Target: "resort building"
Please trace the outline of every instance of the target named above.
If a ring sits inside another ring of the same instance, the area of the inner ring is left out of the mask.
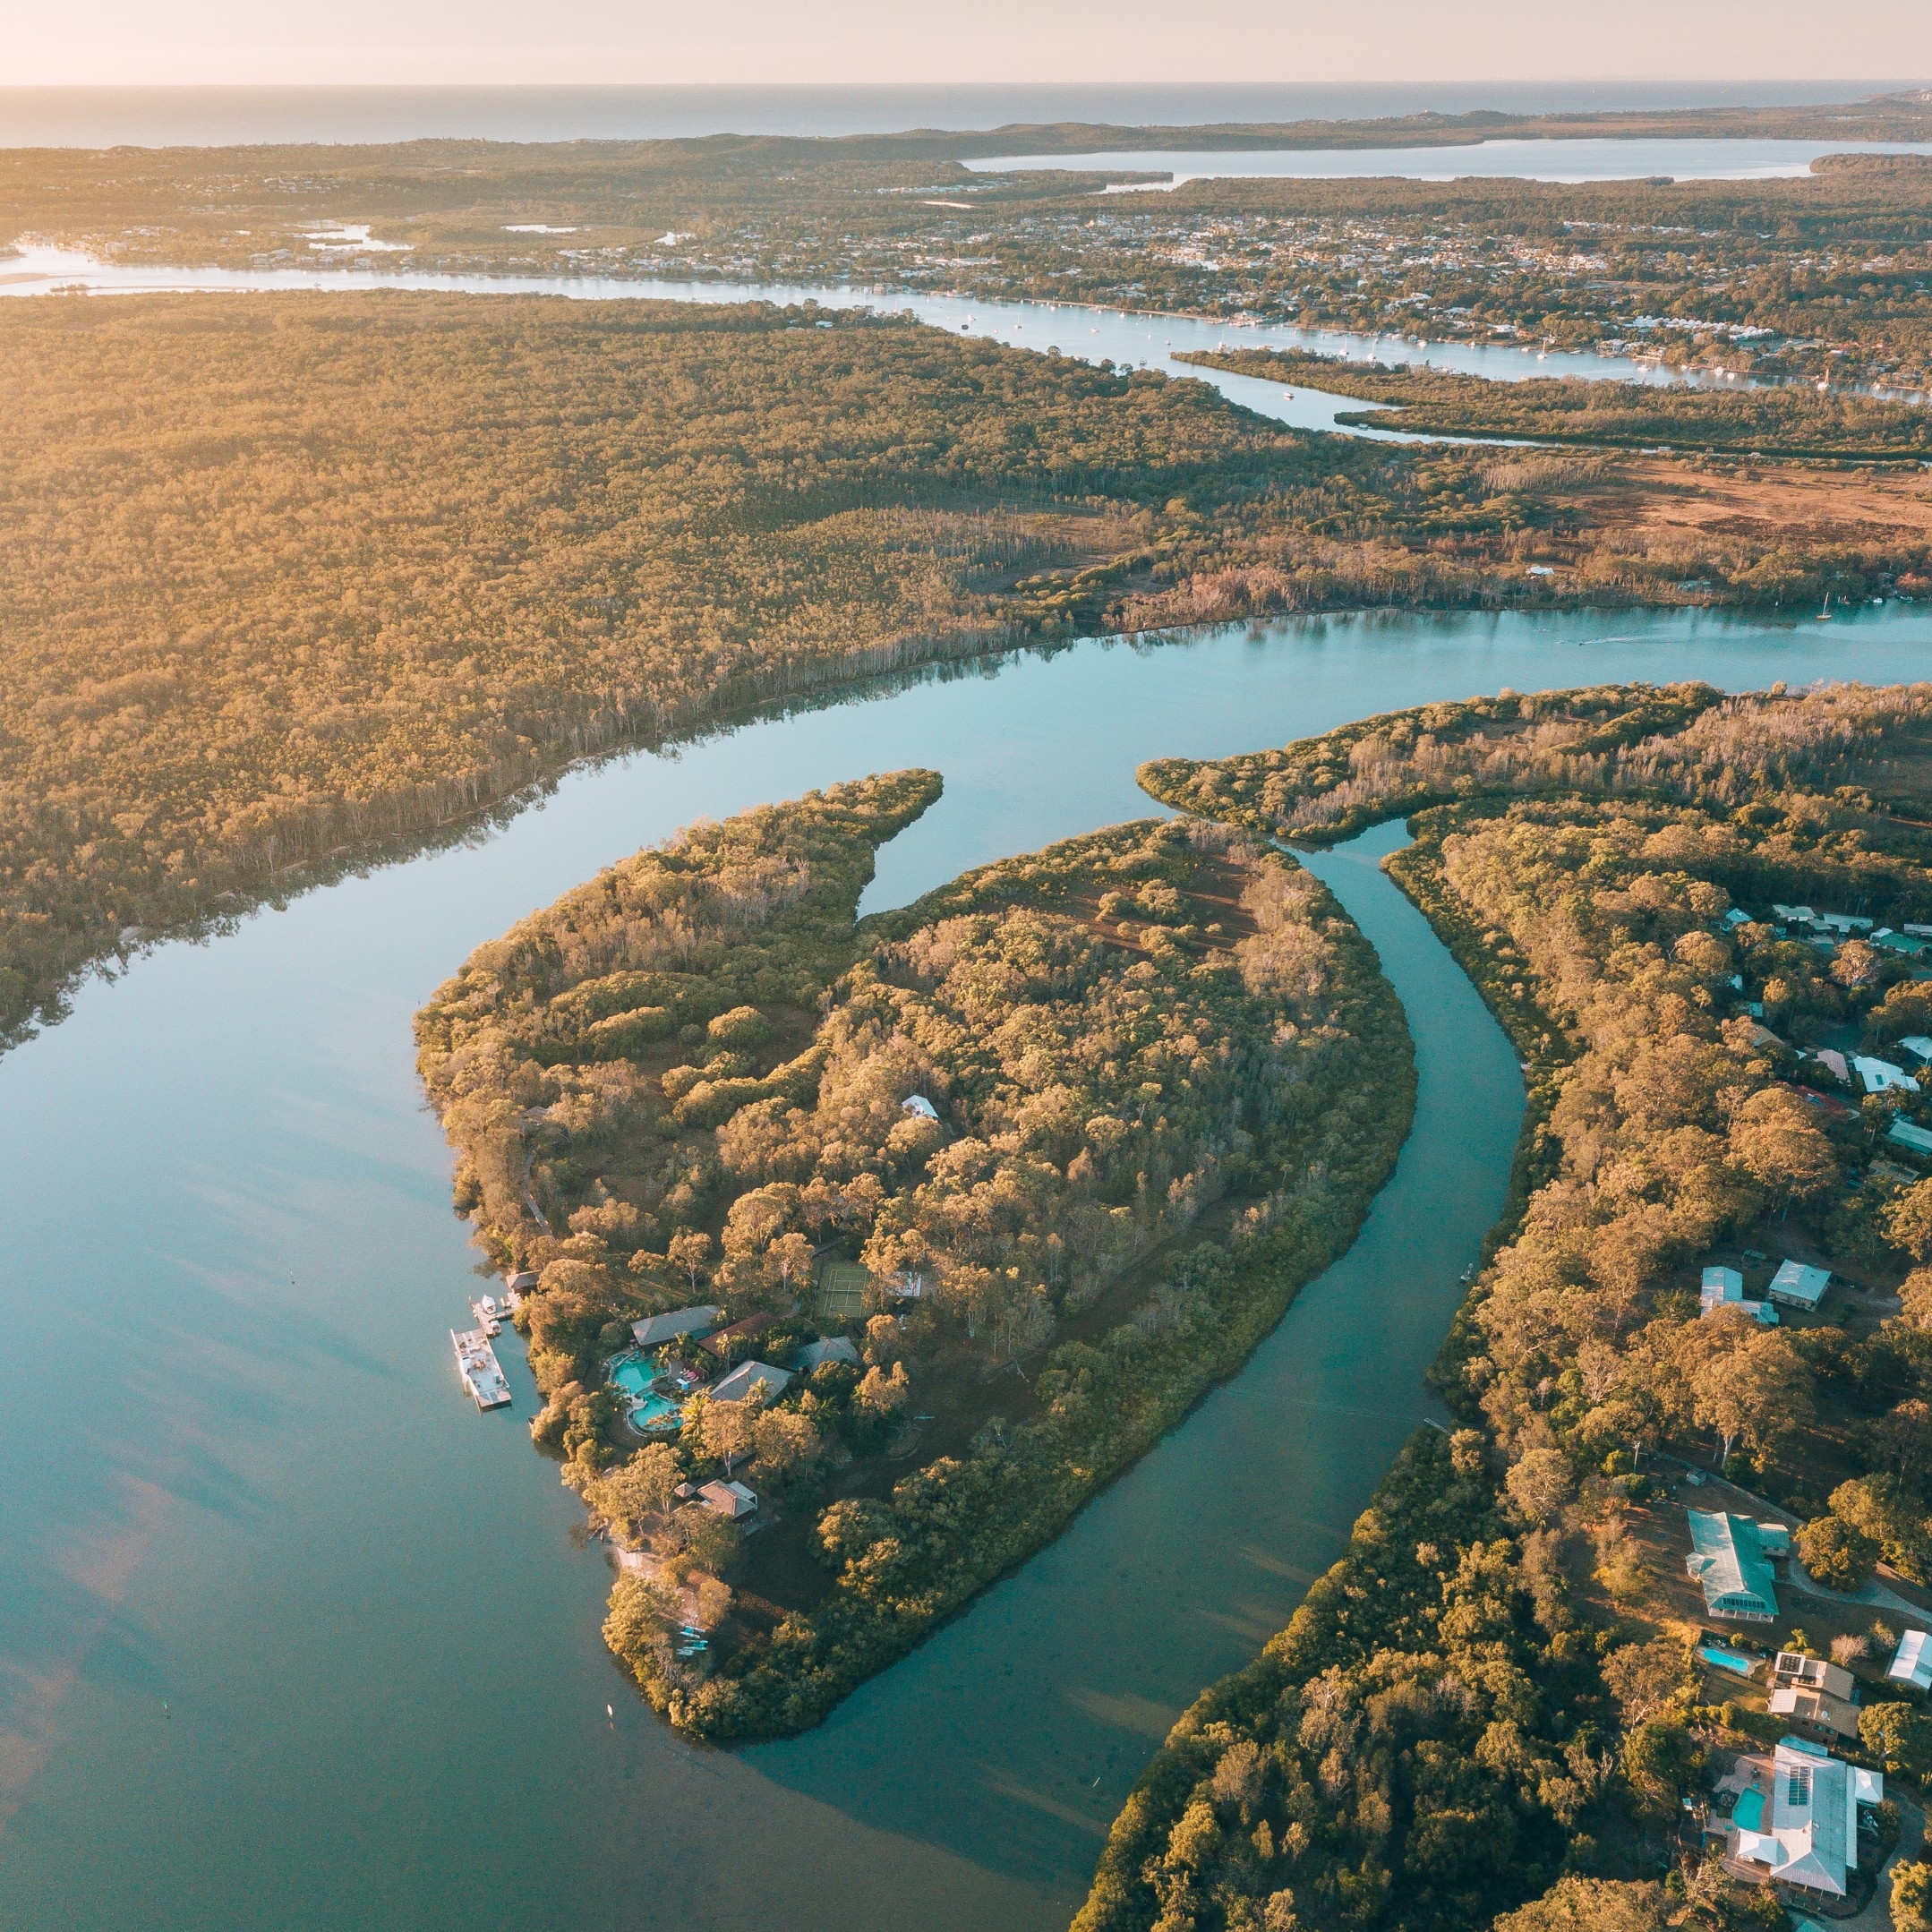
[[[1798,1308],[1815,1311],[1821,1302],[1831,1278],[1829,1270],[1802,1264],[1787,1258],[1782,1261],[1769,1286],[1768,1294],[1772,1301]]]
[[[1770,1622],[1776,1619],[1775,1579],[1762,1546],[1757,1524],[1742,1517],[1693,1510],[1687,1512],[1692,1547],[1687,1560],[1687,1574],[1702,1587],[1709,1612],[1715,1618],[1736,1621]]]
[[[1920,1630],[1909,1630],[1904,1633],[1887,1673],[1888,1679],[1911,1684],[1922,1690],[1932,1689],[1932,1634]]]
[[[770,1312],[757,1312],[713,1333],[704,1339],[700,1346],[721,1360],[728,1360],[731,1343],[754,1338],[774,1325],[774,1318]]]
[[[649,1350],[665,1346],[685,1338],[700,1339],[715,1330],[723,1311],[720,1307],[710,1304],[699,1304],[654,1316],[632,1324],[632,1333],[637,1346]]]
[[[733,1402],[744,1399],[756,1389],[762,1390],[767,1402],[777,1399],[793,1378],[786,1370],[757,1361],[748,1361],[731,1372],[712,1387],[708,1393],[712,1401]]]
[[[825,1362],[841,1362],[858,1368],[862,1364],[859,1353],[852,1342],[845,1337],[837,1337],[806,1345],[799,1350],[797,1357],[798,1372],[807,1375]]]
[[[714,1480],[700,1486],[696,1492],[697,1498],[705,1508],[732,1521],[740,1520],[755,1513],[758,1507],[757,1497],[749,1488],[739,1482]]]
[[[1833,1758],[1823,1746],[1791,1736],[1778,1742],[1771,1763],[1769,1805],[1755,1782],[1740,1799],[1733,1815],[1736,1830],[1729,1855],[1751,1874],[1834,1897],[1845,1896],[1849,1875],[1857,1866],[1858,1807],[1877,1805],[1883,1799],[1882,1775]]]

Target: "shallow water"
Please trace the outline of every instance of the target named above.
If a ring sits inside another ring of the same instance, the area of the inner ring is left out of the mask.
[[[971,864],[1150,809],[1132,782],[1137,760],[1279,742],[1389,706],[1492,689],[1697,673],[1737,688],[1826,674],[1916,678],[1932,659],[1932,620],[1892,610],[1782,628],[1701,615],[1314,620],[1166,645],[1091,642],[921,680],[576,773],[499,833],[320,889],[204,945],[169,944],[81,992],[70,1020],[0,1061],[0,1213],[9,1232],[0,1390],[0,1922],[25,1932],[505,1928],[758,1925],[925,1932],[1064,1925],[1131,1779],[1181,1705],[1283,1622],[1425,1406],[1420,1377],[1503,1185],[1520,1092],[1507,1047],[1421,922],[1360,853],[1312,861],[1371,933],[1408,1005],[1423,1069],[1418,1129],[1361,1243],[1304,1298],[1248,1368],[1038,1558],[805,1739],[734,1755],[692,1749],[664,1732],[625,1688],[596,1637],[608,1572],[570,1538],[582,1512],[526,1440],[533,1392],[518,1345],[504,1340],[516,1409],[483,1417],[458,1393],[447,1338],[476,1287],[442,1141],[410,1071],[410,1015],[473,946],[605,863],[691,819],[910,762],[944,771],[946,797],[885,851],[867,909],[901,902]]]
[[[1842,153],[1932,153],[1928,144],[1726,137],[1719,138],[1624,138],[1497,139],[1457,146],[1223,150],[1136,150],[1069,155],[1036,154],[970,159],[962,165],[982,174],[1047,170],[1169,174],[1172,185],[1206,178],[1402,178],[1434,181],[1514,178],[1567,184],[1664,177],[1678,180],[1750,180],[1800,177],[1820,156]]]

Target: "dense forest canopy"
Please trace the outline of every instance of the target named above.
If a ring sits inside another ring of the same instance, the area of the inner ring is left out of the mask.
[[[1698,471],[1507,452],[1490,457],[1295,433],[1228,404],[1203,385],[1015,350],[863,312],[405,295],[21,300],[0,303],[0,657],[11,695],[0,803],[0,1021],[15,1027],[124,932],[174,928],[473,814],[575,757],[862,676],[1072,630],[1132,630],[1337,606],[1799,600],[1931,586],[1932,509],[1892,484],[1844,477],[1800,491],[1742,483],[1736,513],[1692,527],[1673,504],[1710,501],[1723,480]]]
[[[1763,1511],[1765,1494],[1802,1520],[1797,1548],[1815,1575],[1851,1588],[1882,1554],[1902,1579],[1932,1583],[1932,1470],[1926,1454],[1932,1346],[1932,1178],[1885,1129],[1928,1117],[1926,1093],[1902,1087],[1860,1099],[1817,1052],[1895,1055],[1932,1020],[1928,985],[1882,935],[1932,919],[1932,686],[1722,697],[1704,687],[1611,688],[1417,708],[1223,765],[1167,761],[1142,773],[1156,794],[1242,825],[1325,839],[1390,811],[1420,815],[1395,873],[1462,959],[1525,1055],[1533,1087],[1514,1204],[1437,1371],[1463,1427],[1417,1440],[1379,1492],[1345,1556],[1258,1663],[1207,1693],[1176,1729],[1115,1827],[1081,1928],[1474,1928],[1520,1904],[1510,1928],[1782,1925],[1782,1902],[1728,1877],[1680,1822],[1722,1765],[1791,1728],[1734,1677],[1716,1689],[1691,1643],[1711,1615],[1684,1574],[1684,1510],[1654,1491],[1671,1467],[1721,1470],[1690,1506]],[[1932,1774],[1918,1696],[1883,1678],[1896,1632],[1873,1603],[1803,1596],[1765,1642],[1821,1648],[1864,1678],[1857,1737],[1834,1747],[1893,1774]],[[1757,1296],[1781,1253],[1833,1269],[1832,1300],[1766,1328],[1742,1309],[1700,1313],[1700,1269],[1734,1265]],[[1868,916],[1870,936],[1823,940],[1785,910],[1791,902]]]
[[[618,866],[478,951],[418,1019],[421,1070],[457,1153],[457,1199],[495,1261],[535,1278],[517,1314],[546,1405],[533,1431],[634,1558],[614,1592],[607,1637],[654,1705],[693,1732],[727,1738],[800,1729],[1034,1547],[1255,1346],[1301,1284],[1346,1245],[1406,1134],[1414,1080],[1398,1010],[1362,938],[1294,862],[1200,823],[1127,825],[973,872],[903,910],[853,922],[876,848],[937,795],[931,773],[870,778],[690,832]],[[631,1323],[654,1316],[722,1327],[722,1361],[803,1365],[770,1399],[740,1406],[694,1350],[636,1372],[678,1378],[666,1440],[645,1440],[622,1415],[611,1367],[634,1359]],[[764,1497],[761,1531],[740,1552],[672,1492],[742,1466]]]

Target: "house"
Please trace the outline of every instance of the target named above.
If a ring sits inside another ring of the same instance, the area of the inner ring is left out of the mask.
[[[1888,1679],[1911,1684],[1921,1690],[1932,1689],[1932,1634],[1920,1630],[1909,1630],[1904,1633],[1887,1673]]]
[[[700,1486],[696,1492],[697,1500],[707,1509],[731,1520],[737,1521],[754,1514],[759,1506],[756,1493],[739,1482],[714,1480]]]
[[[915,1094],[907,1098],[901,1103],[903,1111],[925,1120],[937,1122],[939,1118],[936,1109],[931,1102],[922,1095]]]
[[[1786,1043],[1776,1033],[1763,1024],[1761,1019],[1754,1020],[1750,1031],[1750,1041],[1754,1047],[1782,1048]]]
[[[717,1330],[705,1338],[699,1346],[721,1360],[728,1360],[732,1342],[754,1338],[774,1325],[774,1316],[760,1311]]]
[[[1852,1704],[1800,1686],[1784,1686],[1772,1691],[1767,1700],[1767,1713],[1790,1720],[1795,1725],[1845,1740],[1856,1740],[1859,1735],[1857,1707]]]
[[[1751,923],[1751,915],[1734,907],[1723,916],[1721,925],[1724,932],[1732,932],[1741,926]]]
[[[1856,1683],[1849,1670],[1801,1652],[1779,1652],[1774,1660],[1773,1677],[1777,1685],[1791,1685],[1823,1691],[1849,1703],[1856,1700]]]
[[[1708,1316],[1725,1307],[1733,1307],[1754,1317],[1761,1325],[1778,1326],[1778,1315],[1767,1302],[1744,1299],[1742,1275],[1737,1270],[1719,1266],[1707,1266],[1703,1270],[1701,1291],[1701,1315]]]
[[[1834,913],[1816,915],[1815,923],[1844,936],[1870,932],[1874,926],[1874,920],[1868,918]]]
[[[1870,936],[1873,945],[1908,958],[1916,957],[1932,948],[1932,942],[1915,935],[1895,932],[1887,928],[1874,932]]]
[[[1932,1156],[1932,1133],[1895,1117],[1887,1128],[1887,1139],[1895,1144],[1921,1156]]]
[[[1771,1300],[1793,1307],[1816,1311],[1831,1279],[1830,1271],[1786,1259],[1781,1263],[1769,1286],[1768,1294]]]
[[[1774,1577],[1762,1548],[1757,1524],[1748,1519],[1724,1514],[1691,1510],[1687,1512],[1692,1547],[1687,1560],[1687,1574],[1702,1587],[1710,1614],[1727,1620],[1771,1622],[1777,1617]]]
[[[1835,1049],[1821,1048],[1813,1051],[1808,1056],[1824,1065],[1841,1082],[1850,1084],[1851,1074],[1845,1056]]]
[[[1761,1869],[1768,1879],[1837,1897],[1846,1894],[1848,1875],[1857,1865],[1858,1806],[1879,1804],[1883,1797],[1883,1777],[1832,1757],[1823,1746],[1789,1736],[1776,1745],[1771,1769],[1770,1827],[1765,1831],[1761,1797],[1736,1832],[1730,1855],[1742,1865]],[[1740,1799],[1738,1816],[1744,1816],[1744,1800]]]
[[[534,1290],[538,1284],[539,1277],[536,1271],[527,1269],[507,1272],[503,1278],[506,1293],[513,1298]]]
[[[744,1399],[756,1389],[761,1389],[767,1402],[776,1400],[793,1378],[789,1372],[758,1361],[747,1361],[721,1379],[708,1392],[712,1402],[733,1402]]]
[[[1809,906],[1792,906],[1774,902],[1772,909],[1774,917],[1780,923],[1787,925],[1797,924],[1808,926],[1815,920],[1816,915]]]
[[[1895,1088],[1916,1093],[1920,1090],[1919,1081],[1896,1064],[1868,1056],[1853,1056],[1851,1065],[1868,1094],[1878,1094]]]
[[[1932,1037],[1916,1035],[1903,1037],[1897,1044],[1921,1063],[1932,1062]]]
[[[1788,1526],[1781,1523],[1759,1520],[1757,1525],[1758,1544],[1763,1554],[1768,1559],[1782,1560],[1789,1556],[1791,1550],[1791,1534]]]
[[[697,1304],[661,1314],[633,1323],[631,1330],[637,1346],[654,1350],[684,1338],[701,1338],[715,1329],[723,1311],[714,1304]]]
[[[798,1373],[808,1374],[825,1362],[842,1362],[855,1367],[861,1365],[859,1351],[851,1340],[842,1336],[806,1345],[799,1352],[797,1358]]]

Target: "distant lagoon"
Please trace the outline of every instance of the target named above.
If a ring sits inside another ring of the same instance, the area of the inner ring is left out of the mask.
[[[1199,178],[1405,178],[1435,182],[1473,177],[1576,184],[1601,180],[1755,180],[1802,177],[1820,157],[1835,154],[1932,154],[1929,144],[1763,139],[1498,139],[1451,146],[1301,150],[1120,151],[1070,155],[1023,155],[966,160],[962,165],[976,173],[996,174],[1038,170],[1167,175],[1168,181],[1132,184],[1137,189],[1173,188]]]

